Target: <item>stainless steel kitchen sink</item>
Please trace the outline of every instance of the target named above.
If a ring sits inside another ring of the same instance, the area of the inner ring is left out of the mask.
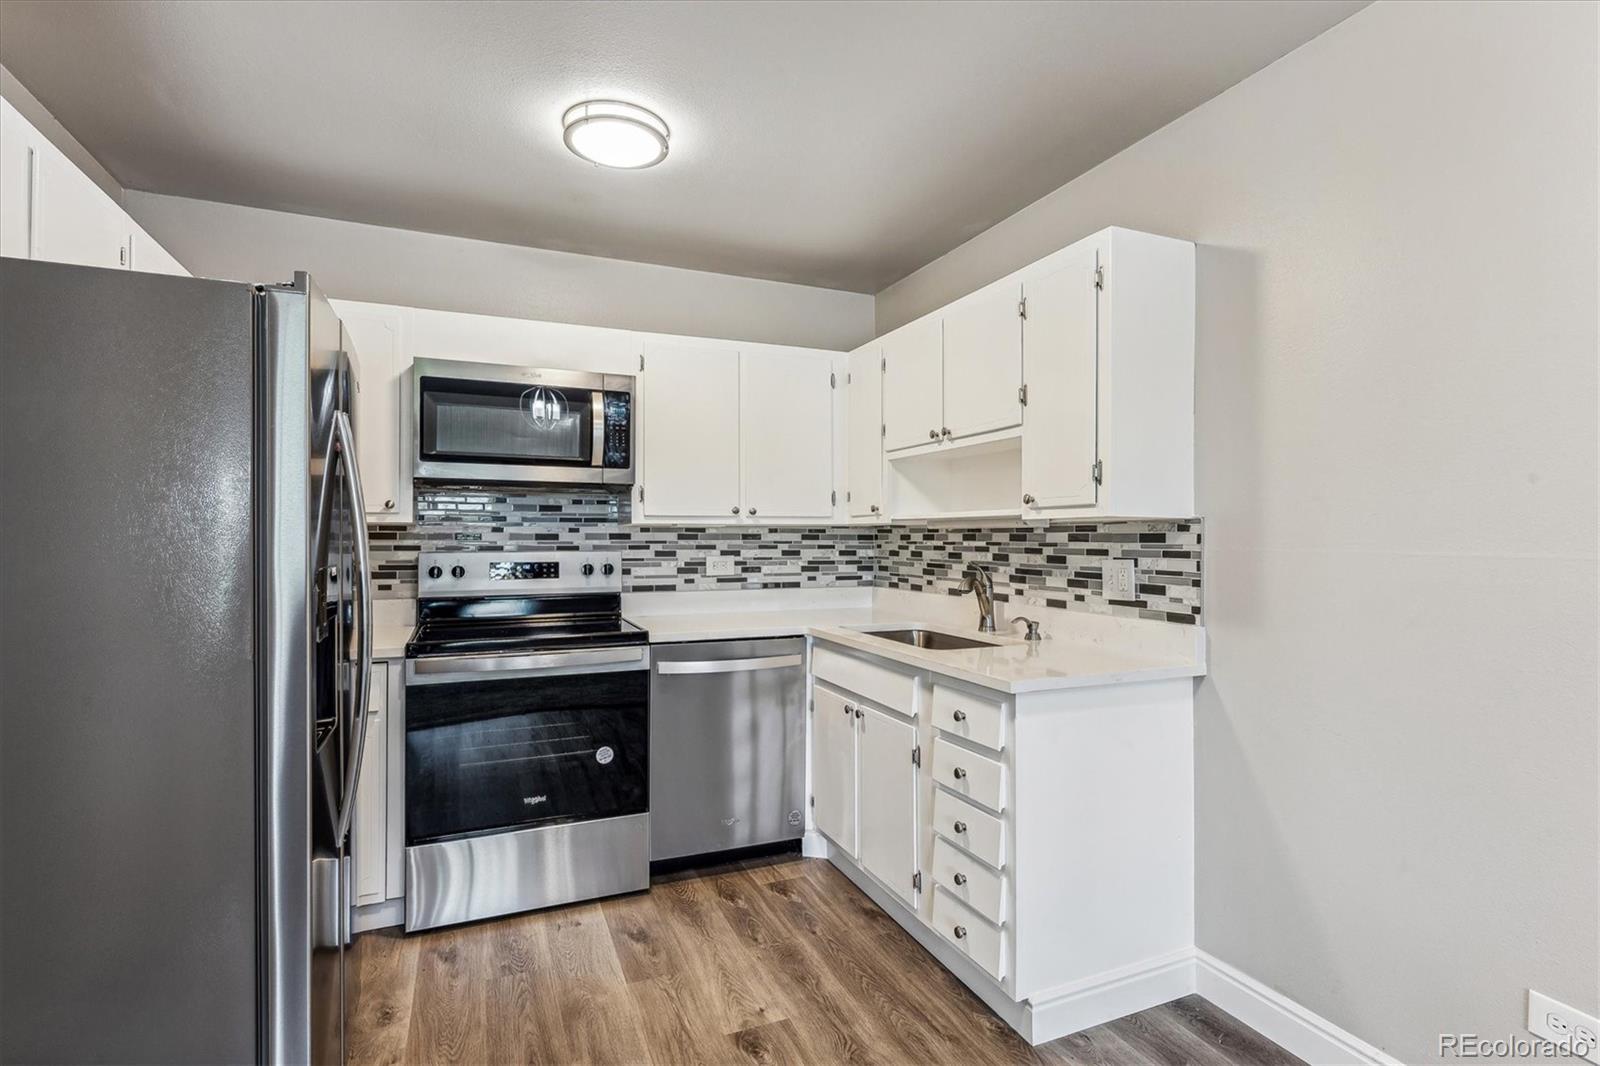
[[[894,630],[868,631],[866,635],[872,636],[928,650],[954,650],[995,646],[994,642],[969,638],[921,628],[909,628]]]

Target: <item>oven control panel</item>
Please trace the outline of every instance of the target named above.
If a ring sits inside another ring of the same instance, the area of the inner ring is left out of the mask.
[[[503,595],[574,592],[621,592],[622,583],[622,561],[619,553],[578,551],[526,553],[493,551],[422,552],[419,558],[418,595],[429,597]]]

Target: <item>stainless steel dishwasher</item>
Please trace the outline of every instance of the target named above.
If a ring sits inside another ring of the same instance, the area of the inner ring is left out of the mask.
[[[784,638],[654,645],[651,650],[650,729],[650,809],[651,859],[664,860],[798,839],[803,833],[805,756],[804,639]]]

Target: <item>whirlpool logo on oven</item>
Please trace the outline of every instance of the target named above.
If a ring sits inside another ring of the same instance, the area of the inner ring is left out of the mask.
[[[521,799],[524,805],[532,807],[548,802],[548,796],[544,794],[539,795],[525,796]]]

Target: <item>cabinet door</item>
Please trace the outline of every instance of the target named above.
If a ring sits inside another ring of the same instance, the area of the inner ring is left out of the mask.
[[[641,427],[642,511],[646,517],[718,517],[731,521],[740,506],[740,469],[739,358],[737,351],[711,347],[648,346],[641,381]]]
[[[113,268],[126,267],[131,221],[116,203],[52,145],[40,143],[34,147],[38,155],[32,201],[33,257],[41,260]]]
[[[373,685],[379,685],[387,677],[388,697],[386,702],[387,766],[387,832],[386,897],[391,900],[405,897],[405,842],[404,838],[405,752],[404,660],[375,664]]]
[[[1022,294],[1020,286],[1005,286],[954,306],[944,314],[943,402],[943,428],[948,428],[953,439],[1013,427],[1023,421],[1019,390],[1022,383],[1022,324],[1019,307]]]
[[[913,879],[917,872],[916,794],[916,767],[912,764],[917,732],[912,724],[870,707],[863,707],[859,721],[859,779],[858,794],[860,862],[863,868],[912,906],[916,899]]]
[[[1023,430],[1021,488],[1032,501],[1023,505],[1024,518],[1044,508],[1092,506],[1098,498],[1093,470],[1097,455],[1097,408],[1098,290],[1094,284],[1098,249],[1086,240],[1050,274],[1025,282],[1029,313],[1024,323],[1024,352],[1029,399]]]
[[[372,686],[368,702],[368,720],[352,819],[351,844],[355,903],[361,906],[386,900],[388,839],[387,826],[388,802],[388,760],[387,671],[382,664],[374,664]]]
[[[745,354],[740,357],[739,392],[742,504],[744,515],[755,520],[795,518],[831,519],[833,509],[833,376],[831,356]]]
[[[852,858],[856,856],[856,827],[857,799],[855,707],[846,698],[819,683],[814,689],[814,708],[812,718],[812,792],[814,800],[813,818],[816,828]]]
[[[848,400],[848,512],[851,517],[877,517],[881,515],[883,499],[882,362],[881,345],[871,344],[850,354],[848,362],[849,395]]]
[[[30,254],[31,201],[34,177],[34,130],[7,101],[0,97],[0,255],[26,259]]]
[[[130,230],[128,267],[137,271],[181,276],[193,276],[174,257],[135,222],[129,219]]]
[[[404,354],[404,322],[401,310],[358,310],[337,307],[358,366],[358,390],[355,408],[355,428],[368,517],[373,521],[410,522],[413,513],[408,444],[403,438],[402,427],[410,424],[404,416],[409,364]]]
[[[909,324],[883,338],[882,400],[885,450],[890,451],[935,442],[942,425],[942,323],[937,315]]]

